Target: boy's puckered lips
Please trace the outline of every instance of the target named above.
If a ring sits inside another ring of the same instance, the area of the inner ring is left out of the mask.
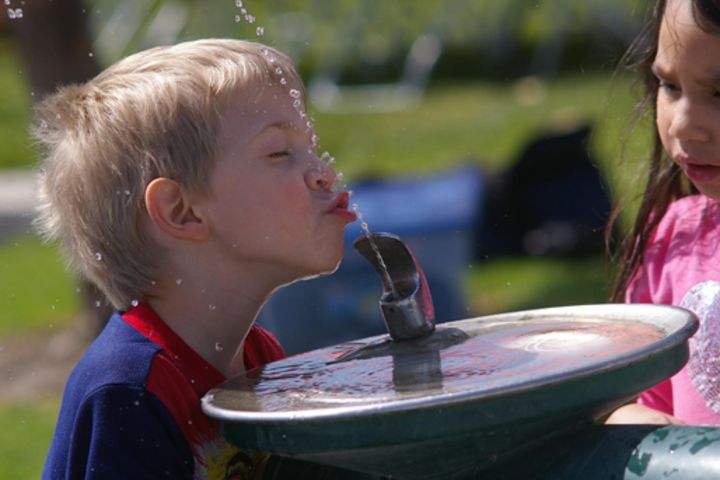
[[[337,194],[334,200],[333,205],[329,212],[335,214],[342,216],[346,218],[351,222],[357,219],[356,213],[348,209],[349,204],[349,200],[350,194],[347,192],[341,192]]]

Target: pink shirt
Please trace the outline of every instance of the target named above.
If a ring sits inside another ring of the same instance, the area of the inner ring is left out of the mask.
[[[703,195],[694,195],[680,199],[672,204],[649,240],[642,267],[628,287],[626,301],[634,303],[650,303],[680,306],[693,311],[699,318],[701,327],[690,341],[690,361],[678,374],[643,393],[640,398],[641,403],[673,415],[690,424],[720,424],[720,203]]]

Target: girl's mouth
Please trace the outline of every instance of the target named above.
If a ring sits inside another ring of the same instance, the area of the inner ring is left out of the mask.
[[[681,166],[688,177],[693,183],[711,183],[720,182],[720,166],[709,164],[694,163],[686,160],[680,163]]]

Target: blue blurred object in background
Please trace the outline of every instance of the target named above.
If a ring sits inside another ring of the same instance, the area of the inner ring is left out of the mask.
[[[350,202],[358,204],[363,217],[373,232],[391,232],[401,237],[412,250],[426,274],[433,299],[438,323],[468,316],[463,288],[464,272],[473,256],[473,232],[482,208],[484,177],[478,168],[467,166],[431,176],[369,180],[349,186],[354,193]],[[363,234],[359,221],[348,226],[345,235],[345,254],[342,264],[334,275],[295,283],[276,292],[260,314],[258,323],[275,334],[289,355],[386,332],[378,305],[382,290],[377,274],[352,246],[353,241]]]

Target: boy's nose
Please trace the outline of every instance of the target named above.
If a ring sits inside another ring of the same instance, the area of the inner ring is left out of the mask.
[[[305,177],[308,187],[313,190],[331,191],[337,178],[337,174],[331,166],[320,160],[318,160],[307,170]]]

